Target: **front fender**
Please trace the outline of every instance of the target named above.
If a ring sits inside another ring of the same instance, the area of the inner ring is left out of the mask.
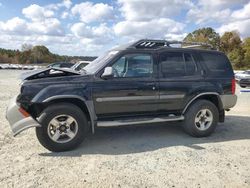
[[[75,85],[69,84],[59,84],[55,85],[50,85],[47,87],[43,89],[35,95],[31,101],[31,103],[42,103],[55,96],[63,96],[61,95],[68,96],[77,96],[77,97],[82,99],[85,101],[89,100],[90,98],[90,91],[86,88],[86,84],[73,84]]]
[[[45,103],[49,103],[57,100],[66,99],[70,100],[71,99],[76,99],[81,103],[83,103],[86,107],[87,108],[90,119],[92,132],[94,135],[95,129],[95,123],[97,119],[97,117],[94,108],[94,104],[92,100],[86,100],[86,98],[83,98],[79,96],[75,95],[56,95],[47,98],[40,102],[42,103],[39,104]],[[39,122],[39,119],[42,117],[39,117],[38,120]]]
[[[92,129],[93,134],[94,132],[95,122],[97,118],[95,113],[94,106],[91,96],[91,91],[89,87],[86,87],[86,84],[60,84],[58,85],[51,85],[43,89],[38,93],[37,93],[31,101],[31,103],[36,104],[48,103],[55,100],[60,99],[77,99],[84,104],[87,108],[90,117]]]

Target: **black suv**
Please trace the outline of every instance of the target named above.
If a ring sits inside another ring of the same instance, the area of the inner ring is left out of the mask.
[[[27,77],[21,86],[20,94],[12,100],[7,110],[7,118],[15,135],[30,127],[36,127],[36,134],[40,143],[50,151],[63,151],[73,149],[81,143],[88,131],[95,132],[96,127],[106,127],[176,121],[180,122],[187,133],[196,137],[202,137],[210,135],[215,129],[218,122],[224,122],[225,111],[234,106],[236,102],[234,74],[230,63],[225,54],[214,50],[194,49],[190,46],[180,48],[172,47],[172,42],[161,40],[141,40],[132,44],[114,49],[108,52],[103,56],[98,58],[85,67],[81,73],[72,71],[53,68],[46,69]]]

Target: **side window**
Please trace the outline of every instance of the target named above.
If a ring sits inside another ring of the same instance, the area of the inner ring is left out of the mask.
[[[125,71],[126,65],[126,59],[124,56],[122,57],[117,61],[116,60],[116,64],[115,62],[112,67],[113,67],[113,68],[116,72],[118,74],[115,74],[115,77],[120,77],[120,75],[123,75]]]
[[[184,53],[184,57],[186,69],[186,75],[195,75],[195,74],[197,71],[197,67],[192,56],[190,54],[186,53]]]
[[[226,73],[229,69],[230,71],[231,66],[229,61],[225,55],[214,53],[201,53],[202,60],[203,62],[210,71],[211,73],[216,74]]]
[[[165,52],[161,54],[160,55],[160,67],[161,73],[163,78],[171,77],[184,76],[185,74],[185,64],[183,58],[183,54],[178,52]]]
[[[149,77],[152,75],[153,71],[153,61],[151,57],[151,55],[145,54],[135,54],[131,55],[132,54],[123,56],[112,65],[113,68],[115,72],[115,77]]]

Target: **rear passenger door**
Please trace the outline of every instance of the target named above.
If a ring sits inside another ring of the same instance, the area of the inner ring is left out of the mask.
[[[172,114],[179,115],[184,107],[184,103],[192,97],[194,91],[198,88],[203,85],[203,77],[201,74],[201,68],[196,62],[193,54],[188,52],[164,51],[159,54],[159,84],[160,98],[158,108],[159,114]]]

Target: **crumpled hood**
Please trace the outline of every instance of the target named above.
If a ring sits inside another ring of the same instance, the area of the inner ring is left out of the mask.
[[[39,94],[38,93],[46,88],[50,88],[54,87],[55,92],[56,91],[61,91],[61,93],[67,91],[70,87],[74,88],[72,87],[79,88],[77,87],[83,88],[86,84],[91,82],[92,80],[93,75],[87,74],[82,74],[77,72],[59,69],[51,68],[50,68],[40,71],[39,71],[28,76],[26,74],[26,78],[23,81],[21,85],[21,89],[20,93],[18,97],[18,101],[23,103],[29,103],[35,95]]]
[[[35,70],[26,72],[21,74],[19,78],[24,81],[25,80],[31,80],[43,78],[59,77],[63,76],[67,76],[80,75],[81,73],[68,69],[52,68],[45,68],[47,69]]]

